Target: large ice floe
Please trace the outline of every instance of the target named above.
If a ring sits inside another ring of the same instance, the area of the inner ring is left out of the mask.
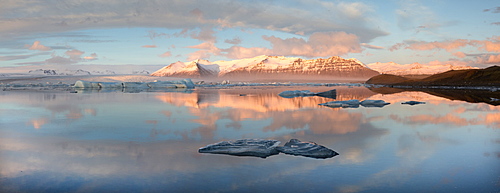
[[[277,148],[279,152],[291,155],[300,156],[323,159],[333,157],[340,154],[332,150],[321,145],[319,145],[314,142],[303,142],[297,139],[292,139],[283,146],[277,147]]]
[[[315,93],[308,90],[298,90],[288,91],[284,91],[278,94],[280,96],[284,98],[306,97],[311,96],[320,96],[322,97],[336,99],[336,89],[335,89],[327,91]]]
[[[200,148],[198,151],[200,153],[223,154],[237,156],[248,156],[264,158],[281,153],[292,155],[321,159],[331,158],[339,154],[336,152],[323,146],[317,144],[313,142],[302,142],[297,139],[292,139],[283,146],[278,146],[281,142],[276,140],[256,139],[241,139],[234,141],[223,141]]]
[[[79,89],[119,89],[123,88],[132,89],[140,89],[138,90],[147,89],[173,89],[178,88],[191,89],[195,87],[195,86],[191,79],[184,79],[180,80],[165,81],[145,82],[94,82],[79,80],[74,83],[74,88]]]
[[[279,154],[278,150],[276,148],[281,142],[276,140],[254,139],[241,139],[234,141],[223,141],[200,148],[198,152],[200,153],[223,154],[238,156],[250,156],[264,158],[274,155]]]
[[[333,108],[358,108],[360,105],[364,107],[383,107],[386,105],[391,104],[381,100],[365,100],[360,102],[359,100],[353,99],[355,100],[339,101],[334,101],[318,104],[321,105]]]

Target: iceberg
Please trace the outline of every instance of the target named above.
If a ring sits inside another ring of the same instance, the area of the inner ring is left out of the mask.
[[[295,90],[293,91],[284,91],[278,94],[280,96],[284,98],[291,98],[307,96],[313,96],[317,94],[308,90]]]
[[[278,150],[275,148],[281,143],[276,140],[254,139],[241,139],[234,141],[223,141],[203,147],[198,150],[199,153],[224,154],[238,156],[250,156],[264,158],[274,155],[279,154]]]
[[[421,104],[425,104],[425,102],[413,101],[407,101],[400,104],[405,104],[413,106],[414,105]]]
[[[122,84],[124,89],[125,88],[149,88],[147,84],[148,83],[138,82],[124,82]]]
[[[290,155],[307,157],[323,159],[334,157],[334,156],[339,155],[338,153],[332,150],[321,145],[319,145],[314,142],[301,142],[300,140],[296,139],[292,139],[283,146],[277,147],[277,150],[282,153]]]
[[[359,100],[353,99],[354,100],[340,101],[333,101],[325,103],[318,104],[321,105],[333,108],[340,108],[338,107],[347,108],[358,108],[360,104]]]
[[[100,88],[107,89],[121,89],[122,87],[122,83],[116,82],[99,82],[98,85]]]
[[[315,93],[308,90],[298,90],[288,91],[284,91],[278,94],[280,96],[284,98],[306,97],[311,96],[320,96],[322,97],[335,99],[336,97],[336,91],[335,89],[327,91]]]
[[[145,82],[94,82],[79,80],[74,83],[74,88],[86,89],[90,88],[95,89],[110,89],[129,88],[129,90],[139,90],[151,88],[156,88],[167,89],[178,88],[193,89],[195,86],[191,79],[184,79],[182,80],[165,81]]]
[[[76,80],[74,87],[77,88],[100,88],[98,84],[99,83],[93,82],[78,80],[77,82]]]
[[[292,139],[283,146],[278,146],[281,142],[276,140],[254,139],[241,139],[234,141],[223,141],[200,148],[198,151],[200,153],[223,154],[237,156],[248,156],[264,158],[281,153],[298,156],[301,156],[319,159],[324,159],[333,157],[340,154],[330,149],[312,142],[302,142],[297,139]]]
[[[359,100],[353,99],[354,100],[340,101],[334,101],[318,104],[321,105],[333,108],[358,108],[360,105],[364,107],[383,107],[386,105],[391,104],[381,100],[365,100],[360,102]]]
[[[383,106],[387,105],[391,103],[388,103],[382,100],[365,100],[361,102],[360,105],[364,107],[385,107]]]

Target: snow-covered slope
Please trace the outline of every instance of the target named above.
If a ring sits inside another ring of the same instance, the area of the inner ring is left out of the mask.
[[[393,62],[383,63],[377,62],[366,65],[370,68],[383,74],[404,75],[430,75],[439,73],[451,70],[476,69],[475,67],[465,66],[456,66],[449,64],[426,64],[426,65],[418,63],[408,64],[398,64]]]
[[[271,75],[274,77],[284,75],[322,75],[342,77],[369,77],[379,74],[368,68],[362,63],[355,59],[345,59],[335,56],[325,59],[321,58],[317,59],[306,60],[294,57],[272,56],[261,55],[256,57],[244,59],[228,61],[220,61],[210,62],[206,60],[197,60],[189,62],[175,62],[151,74],[153,76],[165,76],[188,77],[196,78],[197,77],[205,77],[209,76],[216,77],[225,77],[254,76],[267,76]]]
[[[50,64],[46,65],[20,66],[14,67],[0,67],[0,73],[4,76],[11,74],[20,74],[42,76],[70,76],[93,75],[102,75],[129,74],[127,75],[136,74],[149,74],[154,71],[155,71],[162,66],[156,65],[63,65],[51,65]]]

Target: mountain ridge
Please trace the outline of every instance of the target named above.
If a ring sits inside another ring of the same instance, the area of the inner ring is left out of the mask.
[[[475,69],[479,68],[467,66],[460,66],[449,64],[421,64],[417,62],[410,64],[399,64],[392,62],[383,63],[379,62],[374,62],[376,63],[371,63],[366,65],[371,69],[377,71],[382,74],[403,75],[430,75],[445,72],[451,70],[458,70]]]
[[[380,74],[369,68],[357,59],[346,59],[336,56],[325,58],[312,59],[308,60],[300,58],[279,56],[272,56],[262,55],[256,57],[244,59],[228,61],[218,61],[212,62],[205,60],[196,60],[189,62],[176,62],[162,68],[151,74],[151,76],[168,76],[193,78],[206,77],[223,77],[260,76],[274,76],[274,78],[284,75],[291,76],[323,76],[346,77],[361,77],[368,78]]]

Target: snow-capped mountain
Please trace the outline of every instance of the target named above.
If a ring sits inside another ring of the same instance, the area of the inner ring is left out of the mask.
[[[345,59],[335,56],[324,59],[323,58],[307,60],[295,57],[271,56],[262,55],[252,58],[228,61],[218,61],[212,62],[205,60],[197,60],[189,62],[176,62],[164,67],[150,75],[155,76],[195,77],[230,77],[253,76],[270,76],[274,77],[284,75],[288,76],[293,75],[335,76],[336,77],[370,77],[379,74],[379,73],[366,67],[367,66],[355,59]]]
[[[366,65],[371,69],[383,74],[404,75],[430,75],[444,72],[452,70],[478,69],[477,68],[468,66],[455,66],[451,64],[428,64],[424,65],[419,63],[407,64],[402,65],[393,62],[383,63],[377,62]]]

